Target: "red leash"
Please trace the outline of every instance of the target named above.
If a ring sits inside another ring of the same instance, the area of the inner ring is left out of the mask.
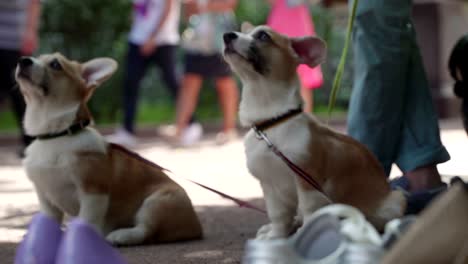
[[[217,194],[224,198],[232,201],[241,207],[249,208],[262,213],[266,215],[266,211],[248,202],[234,197],[212,188],[205,185],[189,179],[182,178],[197,185],[200,187]],[[126,153],[136,159],[152,167],[156,168],[160,170],[170,172],[171,174],[175,174],[173,172],[160,166],[155,163],[148,160],[142,157],[138,154],[127,149],[120,145],[113,143],[109,143],[110,147]]]
[[[314,188],[322,193],[324,193],[323,189],[319,183],[310,175],[290,160],[272,143],[264,132],[256,126],[252,126],[253,129],[256,134],[257,138],[260,140],[264,140],[271,151],[281,158],[292,171],[302,179],[314,187]]]
[[[191,182],[205,189],[215,193],[226,199],[230,200],[234,202],[241,207],[249,208],[255,210],[264,214],[266,214],[266,211],[257,207],[250,203],[231,196],[221,192],[209,187],[189,179],[184,179]]]

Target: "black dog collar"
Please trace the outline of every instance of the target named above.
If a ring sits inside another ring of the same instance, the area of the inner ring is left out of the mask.
[[[53,133],[43,134],[32,136],[33,138],[43,140],[52,139],[67,135],[72,135],[78,133],[90,124],[90,120],[84,120],[73,124],[65,130],[61,131],[62,132]]]

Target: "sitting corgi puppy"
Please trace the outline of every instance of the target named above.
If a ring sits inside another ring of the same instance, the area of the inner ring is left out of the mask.
[[[65,214],[82,218],[89,223],[113,245],[134,245],[146,242],[168,242],[201,238],[202,228],[189,198],[183,188],[168,177],[162,168],[117,145],[108,144],[96,130],[87,126],[91,120],[91,116],[86,105],[94,91],[98,87],[113,74],[118,64],[110,58],[97,58],[82,64],[69,60],[59,53],[44,55],[37,58],[29,57],[21,58],[16,69],[15,76],[27,105],[24,120],[24,126],[27,133],[37,138],[26,150],[26,156],[23,163],[28,176],[34,184],[40,204],[40,211],[60,222]]]
[[[286,163],[267,146],[267,142],[252,130],[246,136],[244,141],[248,170],[260,181],[266,203],[270,223],[260,228],[256,238],[263,239],[283,238],[294,232],[296,214],[300,219],[309,216],[319,208],[330,203],[345,203],[359,208],[377,228],[382,229],[387,221],[402,216],[405,209],[405,199],[403,193],[391,191],[383,169],[374,156],[362,144],[323,125],[310,114],[302,112],[299,80],[295,71],[299,64],[306,64],[311,67],[318,66],[326,57],[326,44],[318,38],[313,37],[291,38],[277,33],[267,26],[253,27],[245,23],[242,28],[242,32],[231,32],[224,35],[225,48],[224,53],[225,59],[240,78],[243,84],[239,115],[241,123],[245,126],[261,126],[269,141],[291,161],[314,178],[321,186],[323,193],[296,175]]]

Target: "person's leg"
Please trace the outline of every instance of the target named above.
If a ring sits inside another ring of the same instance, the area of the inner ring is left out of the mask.
[[[17,122],[19,129],[20,127],[21,137],[22,143],[24,147],[27,147],[34,139],[33,137],[26,135],[26,133],[23,126],[23,120],[26,108],[26,105],[23,97],[19,89],[13,89],[10,93],[10,95],[12,106]]]
[[[136,114],[138,97],[138,93],[140,86],[141,80],[145,73],[148,63],[147,59],[140,54],[139,46],[129,43],[127,58],[126,73],[124,85],[123,98],[124,118],[123,122],[124,128],[127,132],[134,133],[134,126]]]
[[[178,95],[177,104],[176,130],[176,137],[180,137],[182,133],[187,126],[189,122],[192,115],[194,114],[198,100],[198,98],[203,79],[200,75],[192,73],[185,73],[182,81],[182,85]]]
[[[223,132],[229,132],[235,130],[236,126],[237,108],[238,107],[239,95],[237,85],[234,79],[230,76],[226,76],[224,77],[220,77],[215,80],[220,104],[223,114]]]
[[[303,108],[304,112],[308,113],[312,112],[313,108],[313,90],[306,87],[301,87],[301,96],[304,102],[304,104]]]
[[[358,8],[353,39],[355,70],[355,76],[348,117],[348,133],[353,137],[368,147],[376,156],[384,168],[388,176],[392,165],[395,160],[401,139],[404,109],[407,91],[408,65],[410,61],[411,35],[406,26],[406,22],[409,18],[411,9],[411,2],[407,0],[390,1],[378,0],[361,0]]]
[[[163,81],[164,81],[173,101],[176,102],[178,94],[180,84],[179,79],[177,72],[177,46],[173,45],[163,45],[165,46],[158,47],[152,57],[152,59],[161,70]]]
[[[323,85],[323,77],[320,65],[314,68],[310,68],[309,66],[303,64],[298,66],[297,71],[301,86],[301,96],[303,100],[303,108],[304,112],[309,113],[313,111],[313,90],[318,88]]]
[[[400,143],[396,163],[404,173],[410,182],[410,191],[418,191],[442,186],[442,182],[436,164],[448,161],[450,157],[447,151],[441,142],[437,115],[434,108],[430,92],[430,89],[415,36],[414,35],[411,60],[409,70],[407,101],[405,106],[402,137]]]
[[[21,55],[19,51],[7,50],[2,50],[0,57],[2,61],[1,63],[2,65],[0,74],[2,75],[0,84],[3,95],[1,97],[8,94],[11,100],[11,104],[18,126],[20,129],[22,143],[24,147],[28,146],[33,140],[33,138],[26,135],[22,123],[25,111],[26,106],[22,95],[18,88],[15,87],[16,83],[14,79],[14,73],[17,62]]]
[[[201,87],[206,71],[210,67],[207,64],[206,56],[196,53],[186,52],[184,55],[184,74],[178,96],[177,101],[176,127],[175,136],[178,140],[181,140],[184,133],[189,126],[189,124],[194,122],[193,116],[195,112]],[[191,139],[193,139],[201,137],[202,129],[199,124],[194,124],[197,131]],[[195,140],[188,140],[187,142]]]

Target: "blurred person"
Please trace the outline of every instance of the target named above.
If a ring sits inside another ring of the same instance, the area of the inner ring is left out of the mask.
[[[196,136],[192,133],[187,133],[187,127],[191,116],[195,111],[201,86],[204,79],[214,79],[223,116],[223,127],[222,132],[218,133],[216,139],[217,143],[222,144],[236,137],[236,123],[237,109],[239,97],[237,84],[233,77],[228,65],[224,61],[221,54],[223,45],[222,40],[222,34],[234,29],[236,24],[233,10],[237,4],[237,0],[189,0],[185,2],[185,13],[189,20],[190,26],[184,31],[183,38],[183,46],[185,50],[185,71],[179,96],[177,106],[177,114],[176,129],[174,137],[177,144],[183,146],[192,145],[200,139],[201,133]]]
[[[178,45],[180,38],[178,30],[180,15],[180,4],[179,0],[134,0],[133,5],[133,21],[129,35],[126,68],[126,72],[123,95],[123,106],[124,110],[123,127],[114,134],[107,137],[108,140],[115,143],[119,143],[128,147],[134,146],[137,142],[135,134],[135,120],[137,113],[137,107],[140,85],[140,83],[149,66],[154,63],[160,70],[162,74],[162,78],[170,94],[171,98],[175,101],[179,87],[179,83],[176,66],[176,60]]]
[[[22,147],[19,153],[23,157],[23,149],[33,141],[33,138],[26,135],[22,125],[23,116],[25,111],[25,103],[19,89],[15,88],[14,71],[18,61],[21,56],[29,56],[35,51],[38,45],[38,31],[40,15],[40,0],[18,0],[14,1],[8,0],[0,0],[0,103],[4,102],[8,96],[11,100],[11,105],[17,121],[20,128]]]
[[[269,13],[267,24],[276,31],[291,37],[298,37],[315,35],[313,21],[310,15],[308,6],[306,0],[268,0],[272,7],[270,14]],[[298,67],[297,71],[301,84],[301,95],[304,101],[304,105],[303,108],[305,112],[311,112],[313,109],[313,95],[312,91],[322,86],[323,82],[323,78],[320,66],[311,69],[309,66],[303,64]]]
[[[468,33],[459,39],[453,48],[450,54],[448,69],[452,77],[455,81],[453,89],[456,96],[462,100],[461,113],[462,115],[463,125],[467,134],[468,134],[468,60],[467,62],[468,54]]]
[[[393,185],[403,188],[410,192],[416,193],[445,188],[436,165],[448,161],[450,156],[441,142],[437,116],[433,105],[428,82],[416,38],[416,33],[411,18],[412,4],[410,0],[360,0],[357,11],[353,39],[355,72],[355,76],[348,117],[348,134],[367,146],[375,154],[388,176],[394,162],[405,175],[391,182]]]

